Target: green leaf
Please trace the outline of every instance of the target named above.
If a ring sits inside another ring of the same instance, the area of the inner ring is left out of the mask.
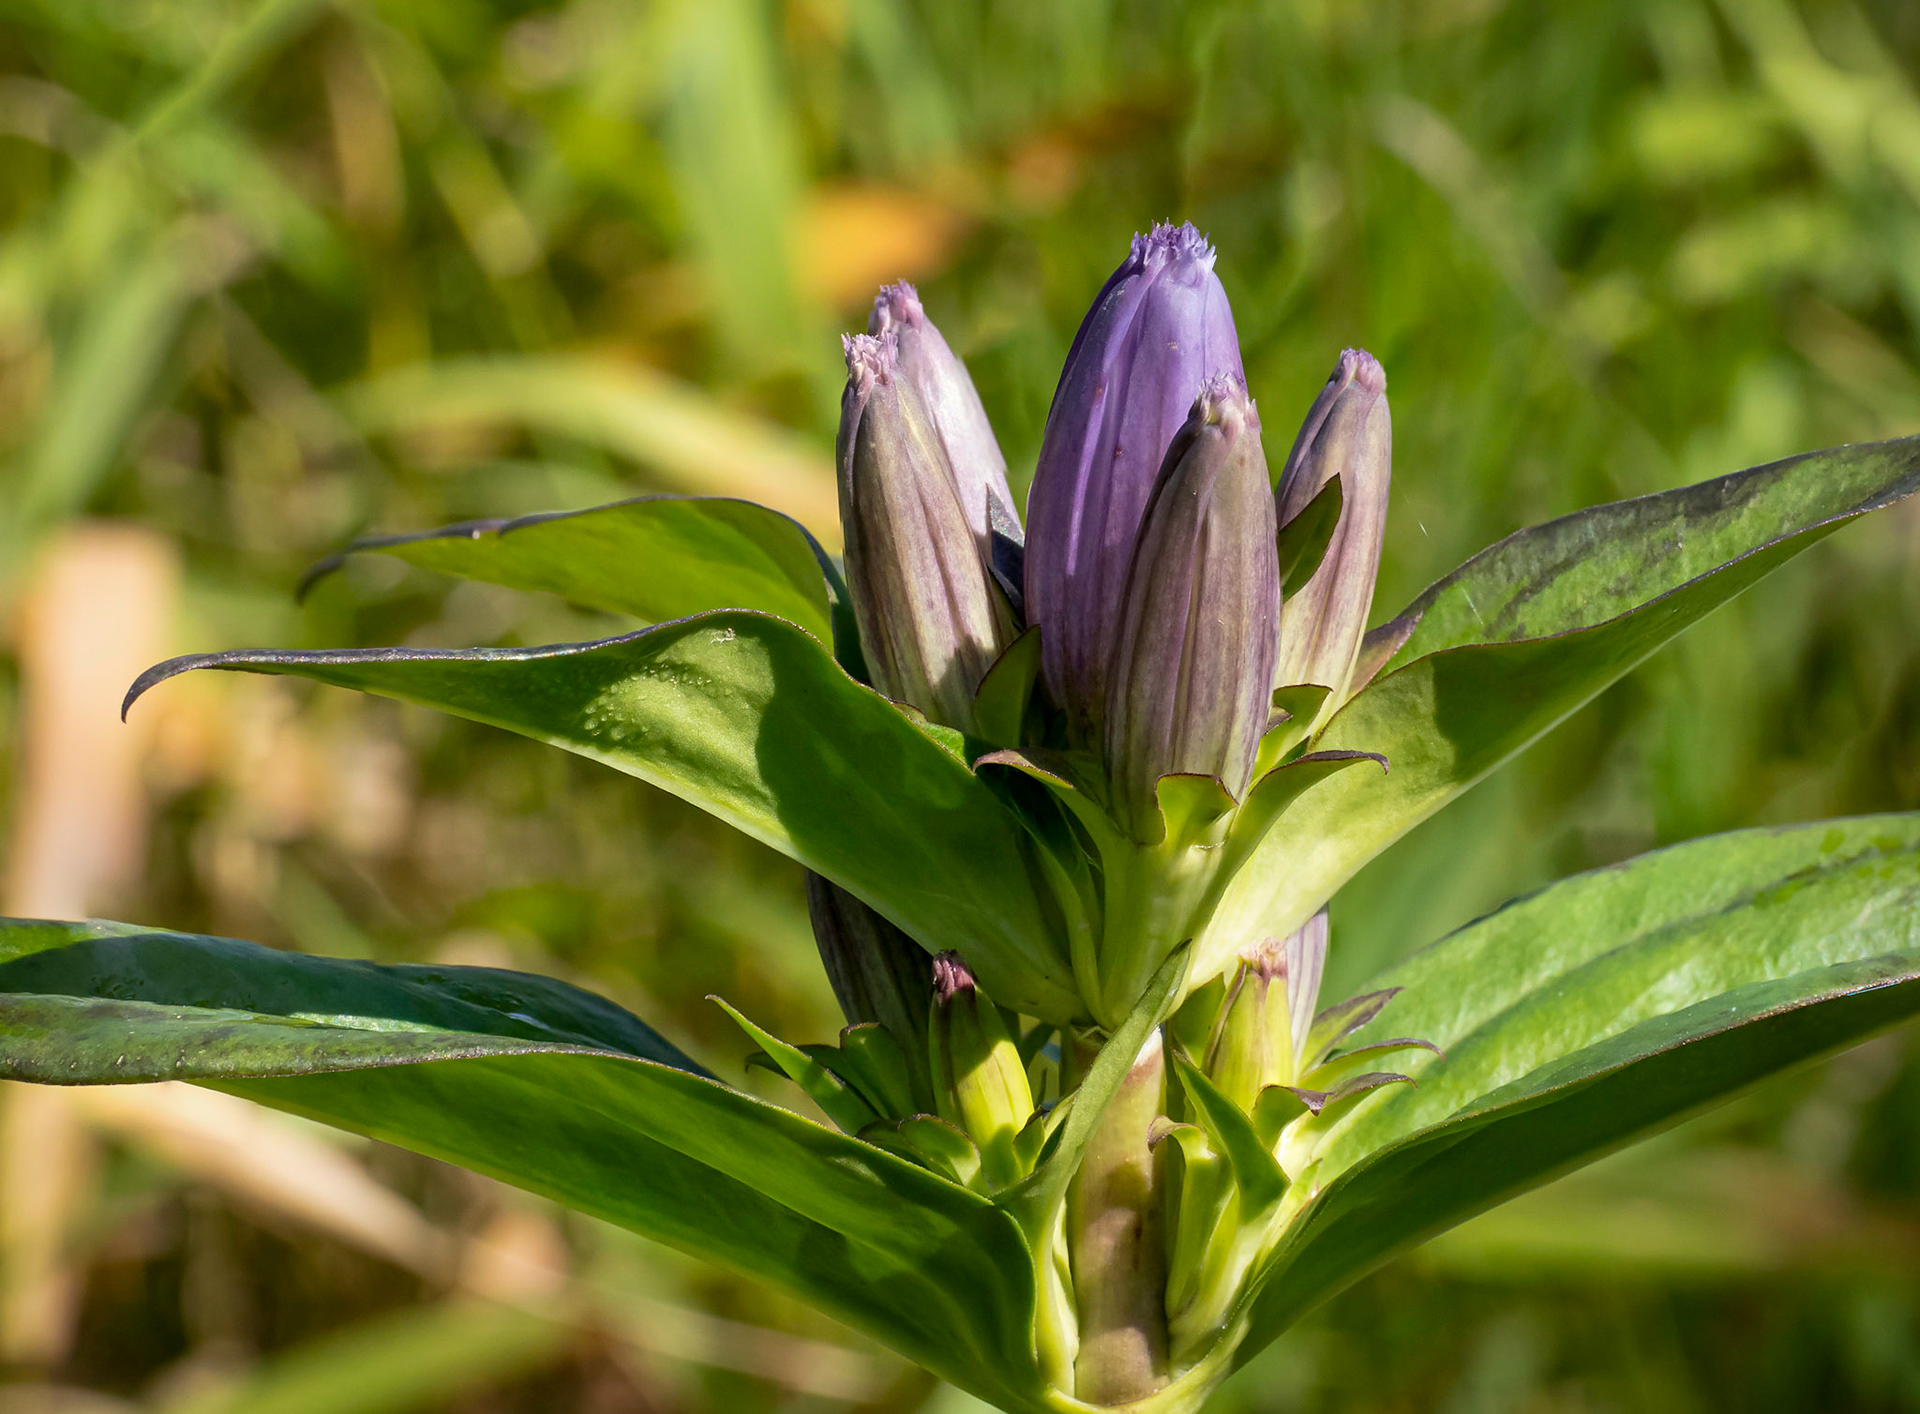
[[[898,1122],[878,1121],[860,1136],[902,1154],[963,1186],[972,1187],[978,1178],[981,1165],[980,1151],[972,1139],[952,1123],[933,1115],[912,1115]]]
[[[1283,1196],[1288,1180],[1267,1146],[1262,1143],[1252,1120],[1184,1055],[1176,1050],[1172,1057],[1180,1082],[1193,1107],[1194,1117],[1206,1132],[1213,1148],[1228,1161],[1241,1196],[1241,1221],[1255,1221]]]
[[[1920,488],[1920,436],[1813,452],[1671,491],[1595,506],[1513,534],[1484,550],[1425,590],[1396,619],[1414,619],[1416,625],[1388,662],[1388,671],[1434,652],[1476,643],[1514,642],[1560,634],[1602,623],[1746,556],[1791,539],[1795,551],[1859,515],[1894,504]]]
[[[1291,520],[1277,530],[1276,543],[1283,598],[1293,596],[1310,580],[1321,564],[1331,537],[1337,526],[1343,504],[1342,478],[1335,476],[1328,481]]]
[[[1252,779],[1258,781],[1278,766],[1288,753],[1304,741],[1330,692],[1327,687],[1316,684],[1297,684],[1274,689],[1271,700],[1272,709],[1280,716],[1261,736]],[[1337,477],[1329,486],[1338,486]]]
[[[980,735],[985,740],[1000,746],[1017,747],[1023,743],[1022,728],[1040,670],[1040,630],[1036,624],[1027,628],[1002,652],[982,679],[975,695],[975,713]]]
[[[425,1060],[456,1054],[476,1036],[485,1036],[488,1050],[517,1050],[509,1042],[583,1047],[631,1056],[712,1078],[708,1072],[630,1013],[605,999],[553,979],[492,968],[406,964],[384,965],[269,950],[252,943],[113,923],[0,919],[0,991],[129,1002],[178,1000],[194,1006],[283,1018],[264,1052],[277,1072],[352,1067],[364,1056],[402,1058],[410,1046]],[[112,1079],[151,1080],[170,1077],[169,1057],[161,1051],[150,1069],[137,1049],[114,1059]],[[4,1063],[20,1078],[60,1083],[68,1075],[8,1046]],[[253,1064],[246,1039],[255,1033],[237,1019],[227,1057],[236,1073]],[[303,1045],[289,1027],[312,1027],[311,1041]]]
[[[647,496],[587,510],[455,524],[421,534],[367,537],[314,566],[303,583],[302,592],[358,552],[377,552],[441,573],[532,591],[549,592],[585,606],[658,624],[715,609],[748,608],[786,619],[828,644],[833,632],[822,552],[807,531],[791,518],[750,502],[723,497]]]
[[[74,1083],[189,1079],[482,1172],[779,1286],[1007,1409],[1034,1409],[1039,1381],[1031,1346],[1034,1272],[1018,1227],[990,1203],[910,1163],[717,1083],[620,1008],[554,981],[485,969],[389,967],[300,956],[229,940],[114,928],[4,922],[0,939],[14,959],[0,965],[0,1074],[16,1079]]]
[[[874,1022],[853,1024],[842,1029],[839,1045],[827,1063],[885,1116],[906,1117],[916,1110],[908,1064],[900,1043],[884,1025]]]
[[[782,620],[744,611],[710,613],[602,642],[528,649],[425,650],[387,649],[316,652],[244,651],[177,658],[147,671],[129,692],[129,703],[160,680],[199,667],[299,676],[419,703],[564,747],[665,788],[792,857],[864,900],[930,950],[961,949],[996,998],[1029,1015],[1066,1020],[1078,1010],[1066,960],[1057,954],[1028,870],[1024,831],[988,787],[891,704],[845,675],[813,638]]]
[[[1302,1067],[1309,1070],[1321,1065],[1344,1038],[1372,1021],[1396,994],[1391,988],[1360,994],[1323,1008],[1314,1015],[1301,1048]]]
[[[1685,844],[1553,885],[1456,932],[1382,979],[1402,987],[1372,1029],[1430,1038],[1445,1056],[1412,1055],[1403,1067],[1419,1084],[1387,1088],[1354,1103],[1318,1139],[1320,1194],[1291,1225],[1248,1312],[1253,1336],[1241,1359],[1326,1296],[1401,1250],[1586,1160],[1725,1098],[1772,1073],[1852,1042],[1920,1011],[1920,814],[1740,832]]]
[[[1420,622],[1389,670],[1346,704],[1315,740],[1316,751],[1376,751],[1392,762],[1389,776],[1346,771],[1319,785],[1291,808],[1235,879],[1200,946],[1200,975],[1245,939],[1286,932],[1305,920],[1366,862],[1707,614],[1848,520],[1901,499],[1920,487],[1920,438],[1815,453],[1670,493],[1604,506],[1509,537],[1436,585],[1407,612]]]

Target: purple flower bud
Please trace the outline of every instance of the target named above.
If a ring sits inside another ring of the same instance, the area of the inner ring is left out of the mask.
[[[1150,842],[1160,837],[1156,782],[1169,773],[1215,776],[1237,800],[1244,797],[1267,719],[1280,613],[1280,592],[1273,512],[1257,414],[1238,378],[1223,375],[1207,383],[1170,447],[1142,524],[1124,589],[1118,639],[1111,667],[1105,729],[1106,760],[1116,816],[1137,841]]]
[[[1290,454],[1275,494],[1278,523],[1285,526],[1335,475],[1341,478],[1342,511],[1319,567],[1287,603],[1281,629],[1276,686],[1312,683],[1331,689],[1313,728],[1317,729],[1345,700],[1366,626],[1382,547],[1391,472],[1391,425],[1383,371],[1375,358],[1363,351],[1348,348],[1311,409]]]
[[[902,282],[884,287],[875,301],[867,332],[874,336],[896,335],[900,376],[915,390],[946,453],[968,521],[985,554],[989,554],[991,530],[1011,527],[1017,536],[1019,524],[1007,479],[1006,464],[983,406],[963,363],[955,356],[936,326],[927,318],[914,286]]]
[[[883,336],[857,335],[844,340],[849,377],[843,398],[838,448],[840,506],[845,540],[846,575],[866,661],[876,690],[963,732],[973,730],[973,695],[983,676],[1013,635],[1008,605],[990,580],[933,418],[900,367],[897,338],[891,331]]]
[[[932,1093],[926,1065],[928,1024],[933,972],[931,956],[902,931],[858,899],[815,873],[806,873],[806,892],[809,914],[818,949],[831,986],[849,1025],[877,1022],[888,1030],[904,1055],[914,1099],[924,1110],[932,1107]]]
[[[1077,333],[1052,404],[1028,504],[1028,546],[1024,569],[1028,620],[1041,626],[1044,679],[1080,741],[1095,744],[1106,699],[1106,677],[1119,627],[1121,595],[1141,521],[1163,459],[1203,383],[1219,374],[1244,378],[1231,312],[1222,285],[1213,272],[1214,251],[1191,225],[1157,225],[1147,237],[1135,237],[1130,254],[1104,286]]]

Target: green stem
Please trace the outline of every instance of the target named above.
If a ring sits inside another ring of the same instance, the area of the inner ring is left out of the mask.
[[[1163,1201],[1156,1158],[1148,1148],[1148,1130],[1165,1105],[1165,1060],[1160,1031],[1152,1032],[1090,1143],[1069,1199],[1068,1232],[1079,1325],[1079,1346],[1075,1364],[1075,1396],[1094,1406],[1124,1404],[1153,1395],[1167,1383],[1166,1267],[1162,1226]]]

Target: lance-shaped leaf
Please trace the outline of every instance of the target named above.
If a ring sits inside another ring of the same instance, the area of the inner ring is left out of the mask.
[[[716,609],[746,607],[784,618],[828,643],[832,635],[826,561],[815,541],[797,522],[763,506],[730,498],[657,495],[582,510],[456,524],[418,534],[368,537],[316,565],[306,578],[303,590],[359,552],[376,552],[434,571],[523,590],[550,592],[587,607],[661,623]]]
[[[298,676],[419,703],[561,746],[665,788],[792,857],[862,898],[928,948],[961,947],[997,997],[1026,1014],[1066,1020],[1077,1010],[1065,961],[1057,957],[1029,874],[1021,826],[964,764],[883,699],[845,676],[814,639],[784,621],[749,612],[722,611],[595,643],[526,649],[426,650],[385,649],[320,652],[247,651],[182,657],[148,670],[130,691],[128,701],[175,673],[206,667]]]
[[[1436,585],[1408,612],[1422,617],[1395,661],[1406,664],[1377,678],[1333,718],[1315,742],[1316,749],[1377,751],[1393,763],[1388,777],[1346,771],[1319,785],[1290,809],[1236,879],[1198,951],[1203,958],[1226,953],[1251,939],[1297,927],[1366,862],[1690,626],[1843,523],[1908,496],[1920,485],[1920,437],[1814,453],[1663,495],[1600,507],[1509,538]]]
[[[1241,1359],[1319,1301],[1400,1250],[1641,1134],[1717,1102],[1768,1075],[1920,1013],[1920,814],[1739,832],[1692,842],[1561,882],[1464,927],[1383,978],[1403,988],[1369,1030],[1429,1036],[1446,1054],[1396,1061],[1418,1080],[1360,1099],[1318,1138],[1317,1197],[1293,1222],[1247,1312],[1252,1334]]]
[[[1438,651],[1475,643],[1510,642],[1559,634],[1603,622],[1782,539],[1796,536],[1799,549],[1847,521],[1905,498],[1920,481],[1920,437],[1811,452],[1682,488],[1588,508],[1514,533],[1476,555],[1426,589],[1391,622],[1414,621],[1386,665],[1388,671]]]
[[[189,1079],[482,1172],[781,1287],[1009,1409],[1040,1409],[1031,1343],[1034,1273],[1016,1224],[988,1203],[911,1163],[715,1082],[620,1008],[560,983],[487,969],[381,966],[308,957],[226,940],[137,930],[8,922],[1,925],[0,1073],[16,1079],[85,1084]]]

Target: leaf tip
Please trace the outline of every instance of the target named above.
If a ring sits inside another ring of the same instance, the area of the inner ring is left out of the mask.
[[[127,690],[120,707],[120,719],[124,724],[134,703],[153,687],[168,679],[199,667],[212,655],[192,654],[174,657],[148,668],[137,677]]]

